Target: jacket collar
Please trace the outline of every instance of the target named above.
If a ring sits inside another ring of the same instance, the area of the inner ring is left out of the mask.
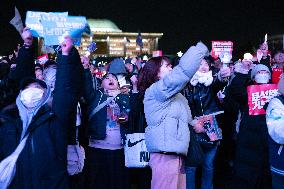
[[[37,113],[33,118],[24,136],[26,136],[26,135],[34,130],[40,126],[46,121],[55,115],[54,114],[53,112],[52,112],[50,107],[46,104],[42,106]]]

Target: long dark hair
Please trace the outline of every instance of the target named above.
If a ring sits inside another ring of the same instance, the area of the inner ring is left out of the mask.
[[[154,83],[159,80],[158,75],[163,60],[169,63],[170,63],[170,61],[167,57],[163,57],[154,57],[150,59],[146,62],[139,75],[138,80],[138,89],[141,96],[142,97],[144,97],[145,92],[147,88],[148,88]]]

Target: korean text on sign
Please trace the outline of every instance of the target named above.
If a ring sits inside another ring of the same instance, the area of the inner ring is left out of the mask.
[[[250,115],[260,115],[265,114],[264,105],[269,102],[272,98],[278,95],[278,89],[276,84],[264,84],[262,85],[252,85],[247,88],[248,94],[249,116]]]
[[[222,52],[230,52],[228,53],[232,54],[233,48],[233,42],[229,41],[212,41],[212,49],[211,56],[216,59],[219,57]]]

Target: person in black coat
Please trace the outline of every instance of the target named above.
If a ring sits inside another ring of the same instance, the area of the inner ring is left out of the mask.
[[[28,78],[21,82],[20,91],[15,104],[3,109],[0,116],[0,159],[1,161],[9,156],[13,152],[20,142],[20,140],[27,137],[24,147],[16,163],[16,173],[9,187],[17,189],[19,188],[28,189],[38,188],[47,189],[62,189],[69,188],[69,184],[67,170],[67,142],[68,130],[70,126],[75,125],[77,103],[82,91],[80,86],[83,78],[83,70],[78,52],[73,46],[73,40],[69,37],[65,37],[65,41],[62,45],[62,52],[58,57],[58,65],[56,79],[56,87],[51,108],[47,102],[50,95],[50,90],[44,82],[33,78]],[[21,64],[28,63],[23,60],[29,57],[23,57]],[[19,63],[16,67],[24,66]],[[33,69],[31,66],[25,69]]]
[[[234,99],[234,101],[239,102],[239,104],[241,115],[241,120],[237,137],[236,146],[236,152],[234,166],[234,180],[231,188],[254,189],[267,189],[271,188],[271,182],[268,158],[268,133],[266,123],[265,115],[249,115],[248,98],[247,87],[252,84],[264,84],[268,83],[271,76],[271,74],[268,67],[261,64],[254,66],[251,72],[243,73],[235,73],[235,76],[228,90],[229,90],[230,97]],[[245,67],[246,61],[239,63]]]
[[[191,135],[197,139],[201,147],[202,160],[204,160],[199,164],[202,168],[201,189],[213,188],[213,170],[214,172],[213,162],[215,158],[216,153],[219,139],[211,139],[205,132],[205,128],[199,129],[198,126],[199,118],[210,115],[223,113],[218,101],[217,92],[225,86],[227,82],[220,82],[225,80],[223,79],[230,75],[230,68],[223,68],[217,73],[218,77],[214,79],[212,72],[209,67],[210,63],[210,58],[206,57],[200,63],[199,71],[197,71],[184,90],[184,94],[188,101],[191,111],[192,116],[194,119],[195,123],[192,123],[192,127],[190,128],[192,133]],[[187,189],[195,188],[195,175],[197,164],[192,162],[192,157],[198,154],[190,154],[190,149],[185,163],[186,167],[185,167],[187,183]],[[191,141],[190,146],[194,144]],[[211,119],[215,119],[215,117]]]

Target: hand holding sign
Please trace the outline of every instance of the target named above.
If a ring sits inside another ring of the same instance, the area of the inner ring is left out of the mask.
[[[204,129],[202,120],[196,119],[194,119],[191,124],[193,128],[196,133],[205,133],[205,129]]]

